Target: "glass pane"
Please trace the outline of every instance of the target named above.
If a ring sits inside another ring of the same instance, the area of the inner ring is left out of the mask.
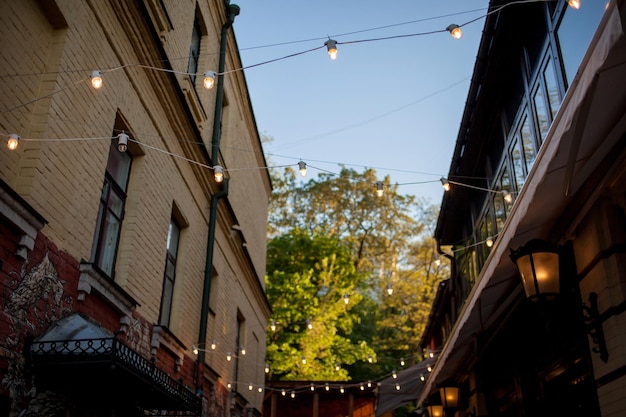
[[[160,324],[167,326],[169,326],[170,323],[171,309],[173,293],[173,282],[165,278],[163,286],[163,294],[161,303],[160,320]]]
[[[494,211],[496,224],[496,228],[498,233],[503,229],[506,218],[506,214],[504,202],[503,198],[501,194],[496,194],[493,199]]]
[[[514,142],[514,147],[511,152],[511,156],[514,173],[514,176],[517,190],[521,189],[525,181],[525,177],[521,152],[519,148],[519,141],[517,138]]]
[[[543,74],[547,92],[548,96],[548,101],[551,115],[551,119],[554,120],[559,109],[561,104],[561,97],[557,83],[553,61],[550,57],[548,60]]]
[[[597,0],[584,2],[578,11],[570,7],[566,7],[565,14],[557,30],[557,35],[568,85],[570,85],[576,73],[604,12],[606,1],[601,1]]]
[[[178,225],[172,220],[170,224],[168,235],[167,248],[169,253],[176,259],[179,242],[180,230]]]
[[[117,192],[112,191],[109,198],[108,207],[109,211],[113,213],[118,219],[122,218],[124,203],[123,197],[116,193]]]
[[[536,152],[532,134],[531,133],[528,117],[524,117],[524,120],[520,131],[524,152],[524,156],[526,164],[526,172],[530,172],[530,170],[536,158]]]
[[[534,96],[534,101],[536,114],[536,118],[538,125],[540,133],[541,142],[543,142],[547,136],[550,125],[550,119],[546,105],[545,99],[542,86],[538,85],[535,91]]]
[[[131,157],[129,152],[120,152],[117,148],[117,142],[114,140],[110,149],[107,165],[107,171],[113,180],[124,192],[127,190],[127,186],[131,163]]]
[[[120,225],[118,219],[109,212],[108,212],[105,218],[104,226],[100,238],[97,260],[97,264],[103,272],[110,276],[113,276],[113,269],[117,247]]]

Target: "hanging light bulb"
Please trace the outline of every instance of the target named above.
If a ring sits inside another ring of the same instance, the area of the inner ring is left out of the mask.
[[[102,72],[97,70],[93,70],[91,76],[90,75],[92,87],[95,89],[100,89],[103,85]]]
[[[242,356],[245,356],[246,354],[246,350],[244,346],[242,344],[240,347],[240,352]]]
[[[302,177],[305,177],[307,173],[307,169],[306,164],[304,161],[300,161],[298,162],[299,172]]]
[[[462,36],[462,32],[460,26],[455,24],[451,24],[445,29],[449,31],[452,37],[456,39],[460,39]]]
[[[342,395],[345,391],[344,387],[342,386],[340,386],[340,392]]]
[[[442,184],[444,191],[449,191],[450,189],[450,184],[447,179],[446,179],[442,177],[440,180]]]
[[[341,368],[340,364],[338,363],[336,363],[335,368],[336,371],[339,371]]]
[[[391,283],[387,285],[387,291],[388,295],[392,295],[393,293],[393,287]]]
[[[248,387],[251,392],[253,389],[253,385],[251,384],[249,384],[249,387]]]
[[[404,358],[400,358],[400,362],[401,366],[405,366],[405,362]]]
[[[367,359],[369,363],[372,363],[373,362],[373,358],[371,354],[368,354]]]
[[[420,376],[420,379],[423,383],[425,381],[425,377],[422,373]]]
[[[197,347],[195,347],[194,345],[193,350],[194,355],[198,355],[199,351]]]
[[[304,366],[307,362],[306,358],[303,354],[301,357],[302,364],[304,364]]]
[[[232,357],[232,355],[230,351],[226,353],[228,354],[227,355],[226,357],[227,361],[231,361]]]
[[[327,47],[328,53],[331,59],[331,60],[335,60],[337,57],[337,49],[336,44],[338,43],[334,40],[330,39],[324,43]]]
[[[432,366],[429,365],[427,368],[428,373],[429,372],[432,372]]]
[[[292,399],[295,398],[296,394],[295,396],[295,391],[292,390],[290,395]]]
[[[330,390],[330,387],[328,382],[326,382],[325,385],[325,390],[328,391]]]
[[[15,150],[18,146],[20,138],[17,134],[10,134],[7,141],[7,146],[9,150]]]
[[[232,389],[232,385],[233,384],[229,383],[227,385],[228,390]]]
[[[286,396],[286,391],[287,390],[283,389],[282,388],[281,393],[282,396]]]
[[[259,393],[263,392],[263,388],[262,387],[258,387],[258,389],[257,389]]]
[[[216,74],[214,71],[206,71],[204,74],[203,85],[205,89],[209,90],[213,88],[215,84]]]
[[[578,10],[580,8],[581,2],[580,0],[568,0],[568,5],[573,8]]]
[[[400,386],[397,382],[395,385],[395,388],[398,392],[401,388]]]
[[[270,327],[271,331],[276,331],[276,324],[275,320],[272,319],[271,322]]]
[[[513,201],[513,197],[511,193],[506,190],[502,190],[502,194],[505,202],[510,203]]]
[[[214,338],[210,346],[212,350],[215,350],[216,348],[216,341]]]
[[[270,371],[270,368],[268,363],[265,363],[265,367],[264,370],[267,375]]]
[[[393,370],[392,373],[392,377],[393,379],[397,379],[397,374],[395,370]]]
[[[378,197],[382,197],[384,193],[384,185],[382,181],[377,181],[376,186],[376,192]]]
[[[118,136],[118,148],[119,152],[126,152],[128,145],[129,136],[123,132],[121,132]]]
[[[371,380],[368,380],[367,385],[368,388],[371,388],[372,384]]]
[[[360,386],[360,390],[363,391],[364,391],[365,388],[363,384],[361,382]]]
[[[315,387],[313,383],[310,384],[310,389],[311,391],[315,391]]]
[[[307,319],[306,321],[307,327],[310,331],[311,330],[313,329],[313,326],[310,320],[311,319]]]
[[[487,237],[487,239],[485,241],[487,247],[491,248],[493,246],[494,242],[493,238],[491,237]]]
[[[214,172],[214,176],[215,180],[217,183],[221,183],[222,182],[224,177],[223,174],[223,168],[219,165],[215,165],[213,168]]]
[[[344,294],[343,299],[343,300],[346,305],[349,304],[349,296],[348,294]]]

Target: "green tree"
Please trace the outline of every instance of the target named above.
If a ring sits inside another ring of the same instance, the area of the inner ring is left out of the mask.
[[[347,247],[335,238],[321,235],[314,235],[299,229],[294,229],[288,233],[273,239],[269,244],[268,271],[266,291],[274,312],[273,319],[277,329],[268,333],[268,343],[267,356],[272,365],[271,377],[275,379],[300,380],[345,380],[349,377],[344,367],[337,368],[337,364],[351,364],[374,353],[365,340],[355,341],[348,337],[360,319],[350,311],[362,300],[361,292],[363,280],[354,267]],[[345,303],[344,296],[349,296],[349,302]]]
[[[376,379],[400,368],[400,358],[405,358],[407,365],[420,355],[418,343],[427,319],[438,282],[447,276],[447,267],[439,261],[432,235],[437,215],[433,207],[414,197],[398,194],[398,186],[384,178],[384,196],[376,196],[377,177],[374,170],[368,169],[361,173],[343,168],[338,175],[325,173],[298,186],[295,170],[289,167],[273,180],[275,191],[273,195],[269,217],[271,240],[268,247],[268,295],[274,309],[275,320],[290,324],[286,328],[288,334],[282,335],[284,327],[268,337],[268,350],[277,379],[304,379],[308,375],[309,355],[305,366],[300,362],[302,350],[317,360],[313,363],[325,369],[310,368],[316,379]],[[331,297],[318,286],[322,275],[339,279],[337,288],[346,292],[343,282],[353,282],[350,307],[341,316],[329,307],[330,315],[323,315],[329,305],[341,305],[341,292],[336,290]],[[323,334],[305,332],[299,327],[309,317],[321,322]],[[336,361],[345,367],[338,373],[329,374]],[[326,337],[332,334],[342,337],[338,342]],[[332,265],[333,274],[321,273]],[[316,343],[324,343],[332,348],[320,348]],[[340,358],[337,352],[345,352],[346,356]],[[352,265],[353,273],[348,271],[347,264]],[[306,237],[307,245],[298,240]],[[334,243],[326,247],[328,239]],[[316,340],[308,340],[307,333]]]

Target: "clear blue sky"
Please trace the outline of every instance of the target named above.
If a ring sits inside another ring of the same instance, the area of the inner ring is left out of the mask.
[[[392,183],[402,184],[429,181],[433,183],[400,186],[398,192],[425,198],[438,207],[443,192],[438,179],[447,175],[464,107],[488,4],[488,0],[403,0],[391,2],[364,0],[307,1],[249,0],[232,0],[242,9],[235,21],[234,28],[244,67],[308,50],[323,45],[328,36],[338,41],[338,59],[330,61],[326,48],[244,70],[247,80],[259,132],[275,139],[264,147],[271,165],[296,164],[300,158],[308,164],[310,176],[316,173],[315,167],[338,173],[342,163],[361,172],[365,166],[375,168],[380,179],[389,174]],[[463,27],[463,39],[455,40],[447,32],[357,43],[347,42],[444,30],[451,22],[460,25],[475,19],[479,20]],[[257,47],[283,43],[290,44],[268,47]]]

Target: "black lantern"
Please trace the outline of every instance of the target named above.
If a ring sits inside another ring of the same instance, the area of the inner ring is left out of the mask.
[[[544,240],[538,239],[533,239],[523,246],[516,250],[511,249],[510,257],[517,266],[519,270],[527,299],[531,300],[548,299],[554,298],[560,293],[559,266],[559,251],[556,246]]]

